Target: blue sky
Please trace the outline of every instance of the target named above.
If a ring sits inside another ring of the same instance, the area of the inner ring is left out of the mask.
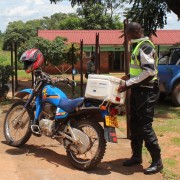
[[[72,8],[69,1],[64,1],[56,4],[50,4],[50,1],[48,0],[7,0],[9,1],[4,0],[0,0],[0,29],[3,33],[5,31],[7,26],[9,22],[17,21],[20,20],[24,22],[29,21],[27,20],[39,19],[45,16],[46,16],[50,17],[52,14],[60,12],[64,13],[75,12],[76,8]],[[177,21],[177,16],[173,13],[169,13],[168,16],[168,24],[166,25],[164,29],[179,29],[180,31],[180,21]]]

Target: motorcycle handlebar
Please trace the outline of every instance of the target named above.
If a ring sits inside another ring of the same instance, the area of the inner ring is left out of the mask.
[[[76,86],[76,82],[72,80],[68,79],[70,78],[65,78],[61,79],[57,77],[58,79],[54,81],[53,82],[53,83],[62,82],[68,85],[72,86]]]
[[[54,76],[56,77],[49,77],[51,76],[47,74],[42,71],[36,71],[36,76],[39,76],[41,81],[43,81],[47,83],[54,84],[60,82],[64,83],[71,86],[76,86],[76,82],[66,77],[60,77],[62,78],[58,77]]]

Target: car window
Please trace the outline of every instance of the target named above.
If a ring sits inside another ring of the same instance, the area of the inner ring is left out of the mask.
[[[180,65],[180,59],[179,59],[176,64],[176,65]]]
[[[168,62],[169,56],[164,56],[159,59],[159,63],[157,64],[161,65],[165,65],[169,63]]]
[[[180,49],[175,49],[173,53],[171,58],[170,65],[175,65],[179,62],[180,58]]]

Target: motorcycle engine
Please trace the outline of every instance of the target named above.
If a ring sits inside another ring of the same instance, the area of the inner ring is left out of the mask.
[[[46,102],[42,104],[42,108],[44,116],[49,119],[54,119],[54,118],[56,111],[56,106],[52,105],[53,104],[47,103]]]
[[[48,136],[52,135],[53,130],[55,125],[55,121],[53,120],[46,119],[43,119],[39,120],[39,126],[41,130],[44,134]]]
[[[55,127],[55,122],[54,118],[56,110],[56,107],[49,103],[43,103],[42,108],[42,112],[40,116],[39,122],[39,126],[42,132],[43,133],[48,136],[52,135],[53,130]]]

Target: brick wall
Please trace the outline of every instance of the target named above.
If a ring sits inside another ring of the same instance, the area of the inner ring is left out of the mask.
[[[109,56],[108,52],[101,52],[100,55],[100,73],[109,73]],[[61,65],[57,66],[57,67],[61,72],[70,73],[72,72],[72,68],[70,64],[65,64]],[[48,66],[43,68],[44,71],[50,74],[57,74],[60,72],[53,66]],[[91,59],[89,58],[83,58],[83,73],[87,72],[86,71],[86,66],[87,62]],[[80,61],[78,61],[74,66],[78,71],[79,73],[80,71]]]

